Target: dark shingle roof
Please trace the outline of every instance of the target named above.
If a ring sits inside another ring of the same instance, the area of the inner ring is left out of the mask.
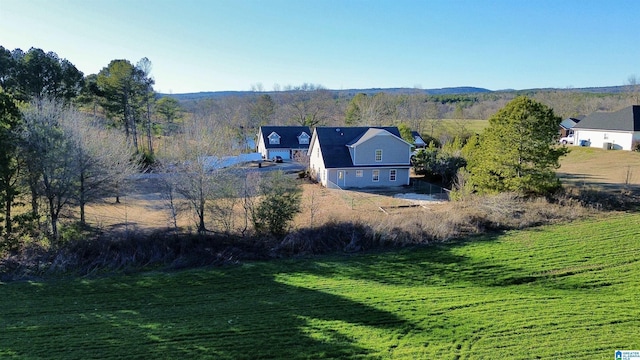
[[[574,129],[591,129],[604,130],[627,131],[635,132],[636,131],[640,131],[640,105],[633,105],[614,112],[596,112],[587,116],[574,127]]]
[[[269,149],[277,148],[300,149],[308,148],[308,144],[299,144],[298,136],[304,131],[310,138],[312,134],[310,128],[306,126],[262,126],[260,129],[265,147]],[[274,132],[280,136],[280,144],[269,144],[269,140],[268,136],[273,133]]]
[[[326,168],[340,168],[353,167],[352,161],[347,144],[354,143],[358,141],[371,128],[385,130],[394,135],[400,138],[399,130],[395,127],[317,127],[315,130],[318,143],[319,143],[323,156],[324,163]]]

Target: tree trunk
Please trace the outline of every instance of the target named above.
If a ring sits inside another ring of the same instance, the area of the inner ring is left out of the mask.
[[[153,154],[152,131],[151,110],[151,104],[149,100],[147,98],[147,134],[148,146],[148,150],[150,154]]]
[[[204,221],[204,213],[201,212],[199,215],[199,219],[198,232],[199,234],[203,234],[206,233],[206,227]]]
[[[36,184],[36,180],[31,177],[30,176],[29,185],[29,186],[31,194],[31,212],[34,219],[38,219],[39,217],[38,195]]]
[[[201,193],[201,195],[198,212],[199,221],[198,228],[198,232],[199,234],[203,234],[206,232],[206,228],[204,220],[205,212],[205,203],[204,194]]]
[[[138,136],[136,122],[135,116],[131,116],[131,122],[132,120],[131,129],[132,133],[133,145],[137,153],[140,151],[138,141]]]
[[[125,136],[128,141],[130,138],[130,130],[129,132],[130,121],[129,104],[128,97],[125,92],[123,96],[124,110],[124,115],[123,124],[125,127]]]
[[[82,226],[86,226],[85,211],[85,180],[84,171],[81,171],[80,178],[79,200],[80,212],[80,222]]]
[[[118,182],[115,186],[115,203],[120,204],[120,197],[119,195],[120,187]]]
[[[51,197],[48,199],[49,205],[49,212],[51,220],[51,230],[52,240],[53,238],[55,243],[57,246],[59,241],[58,224],[58,214],[54,203],[54,199],[55,198]]]
[[[5,204],[5,239],[8,239],[12,232],[12,218],[11,220],[12,214],[11,215],[12,207],[12,200],[9,195],[7,190],[7,195],[5,198],[6,203]]]

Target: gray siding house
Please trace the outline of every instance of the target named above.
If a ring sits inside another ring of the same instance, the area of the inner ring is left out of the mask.
[[[327,188],[350,188],[389,187],[409,185],[411,144],[402,139],[397,127],[317,127],[314,131],[309,148],[309,164],[311,176]]]

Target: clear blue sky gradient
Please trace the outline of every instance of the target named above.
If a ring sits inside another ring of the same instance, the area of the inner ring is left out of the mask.
[[[433,88],[463,86],[485,87],[492,90],[555,87],[561,88],[624,85],[630,77],[640,73],[640,1],[634,0],[432,0],[60,0],[0,0],[0,44],[9,50],[35,47],[54,52],[72,62],[86,75],[98,72],[113,59],[128,59],[134,64],[144,56],[152,60],[156,91],[168,93],[233,90],[249,90],[253,84],[262,84],[265,90],[304,83],[320,84],[329,89],[408,87]]]

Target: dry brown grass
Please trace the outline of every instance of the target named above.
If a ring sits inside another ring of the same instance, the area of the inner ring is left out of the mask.
[[[617,150],[604,150],[595,148],[571,146],[569,154],[561,160],[561,166],[558,173],[563,183],[571,186],[588,187],[603,189],[620,189],[625,187],[640,187],[640,153],[636,152]]]
[[[409,229],[424,238],[427,232],[430,239],[446,239],[460,234],[481,231],[483,227],[498,227],[519,228],[562,219],[571,219],[584,215],[580,205],[609,201],[615,206],[615,199],[608,199],[601,194],[604,190],[614,197],[621,197],[621,190],[628,192],[640,186],[640,153],[624,151],[608,151],[589,148],[571,147],[571,153],[562,160],[562,165],[558,172],[563,182],[567,186],[569,195],[557,201],[560,205],[551,204],[545,200],[525,201],[508,194],[498,198],[474,199],[457,203],[423,203],[419,206],[413,206],[416,202],[392,197],[393,192],[382,194],[360,191],[327,189],[317,184],[303,183],[301,211],[294,220],[292,229],[317,228],[326,224],[349,222],[370,225],[376,228],[394,228]],[[135,183],[130,194],[121,198],[121,204],[115,204],[113,199],[107,199],[102,203],[87,207],[87,219],[93,225],[102,229],[121,229],[155,230],[172,228],[172,220],[168,205],[161,192],[157,180],[145,179]],[[193,231],[195,222],[189,212],[182,212],[178,219],[180,230],[188,232]],[[241,206],[237,203],[233,229],[240,230],[245,226]],[[213,221],[209,224],[211,229],[217,230]]]
[[[39,276],[47,272],[73,272],[87,274],[104,271],[135,271],[146,266],[173,268],[232,263],[245,260],[333,252],[349,252],[436,242],[499,230],[517,229],[569,221],[594,214],[599,210],[635,209],[640,199],[636,199],[640,185],[640,154],[622,151],[609,151],[576,147],[563,162],[559,173],[565,184],[569,184],[565,192],[552,198],[525,199],[513,194],[479,197],[469,196],[462,202],[419,202],[393,197],[395,191],[373,192],[328,189],[301,179],[302,195],[301,212],[297,215],[287,236],[283,239],[242,232],[245,222],[240,201],[235,204],[231,231],[227,233],[210,218],[207,227],[215,232],[205,236],[195,235],[194,218],[188,210],[177,218],[178,231],[166,231],[174,229],[170,208],[157,178],[149,177],[136,180],[118,204],[112,197],[86,207],[86,219],[98,231],[84,238],[83,233],[69,239],[62,248],[52,249],[37,243],[25,244],[23,251],[13,252],[0,260],[0,272],[10,277]],[[70,219],[78,219],[77,210],[71,210]],[[184,201],[176,201],[177,207],[186,207]]]

